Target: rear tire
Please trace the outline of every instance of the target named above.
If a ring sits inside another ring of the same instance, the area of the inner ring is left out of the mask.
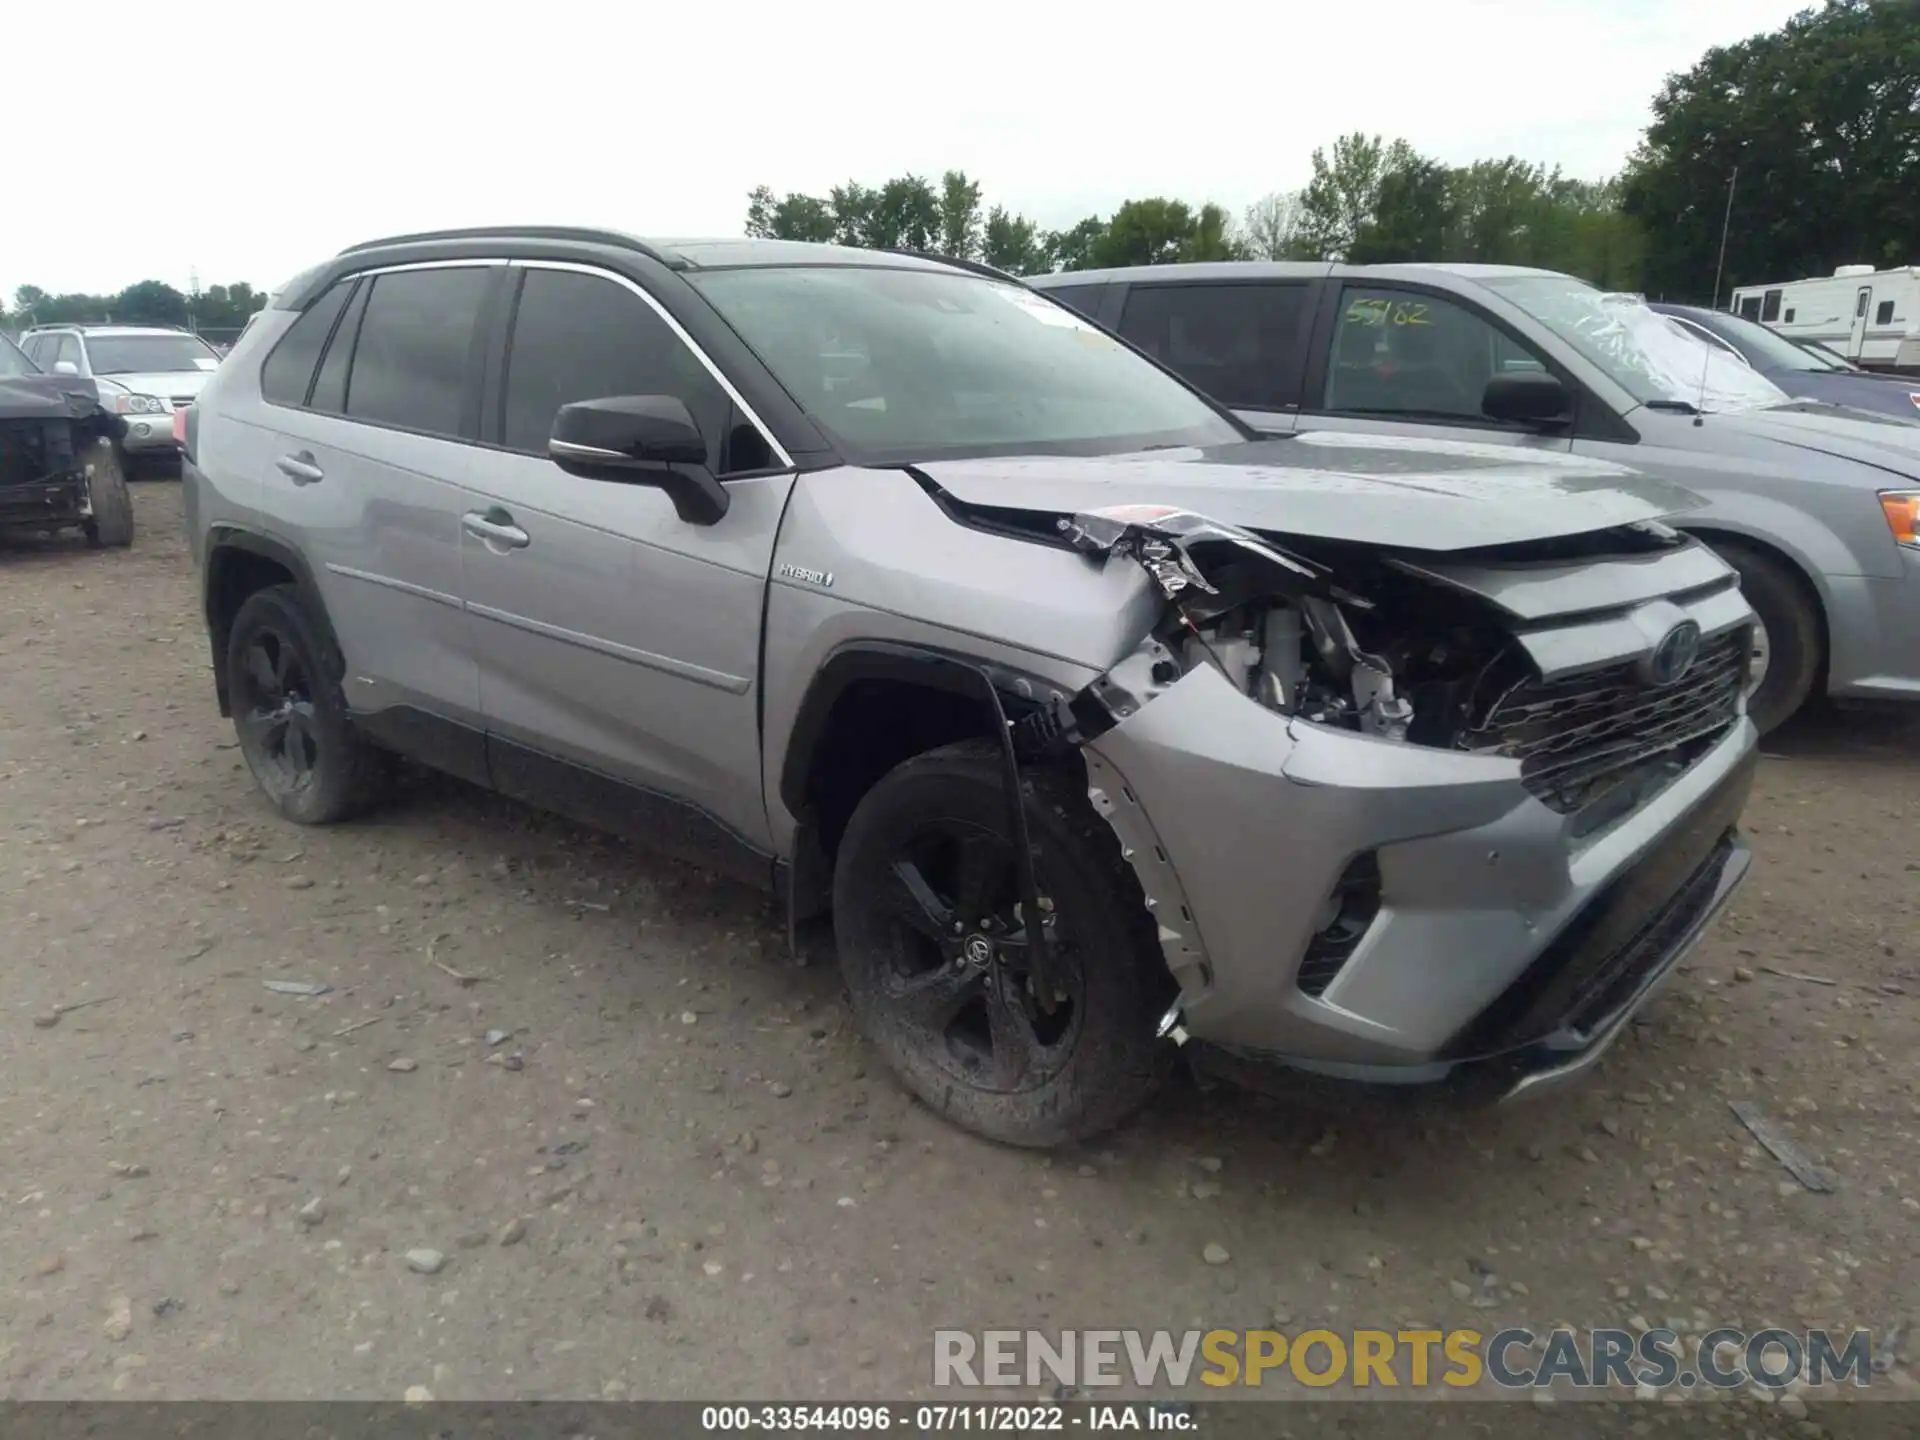
[[[1825,659],[1824,626],[1813,595],[1796,571],[1768,553],[1739,541],[1713,541],[1712,546],[1739,574],[1743,593],[1765,630],[1767,665],[1759,684],[1747,697],[1748,713],[1762,734],[1772,731],[1804,707],[1812,693]]]
[[[391,792],[395,774],[392,756],[372,745],[353,724],[338,682],[339,660],[307,615],[295,586],[283,585],[258,590],[242,603],[231,627],[226,659],[231,708],[242,755],[262,790],[286,818],[302,825],[327,824],[349,819],[375,806]]]
[[[131,500],[125,476],[118,459],[117,448],[108,441],[93,446],[93,457],[89,462],[88,489],[92,515],[83,528],[89,545],[95,548],[125,548],[131,545],[134,535],[134,518]]]
[[[1049,1147],[1090,1138],[1122,1122],[1149,1098],[1171,1069],[1174,1047],[1156,1035],[1156,1024],[1175,992],[1139,887],[1111,832],[1092,810],[1081,787],[1059,771],[1023,771],[1028,829],[1055,967],[1054,1002],[1042,1007],[1030,983],[1023,920],[1013,913],[1018,887],[1000,751],[989,741],[966,741],[908,759],[880,780],[859,803],[840,843],[834,877],[834,919],[842,970],[866,1033],[911,1090],[931,1108],[979,1135],[1018,1146]]]

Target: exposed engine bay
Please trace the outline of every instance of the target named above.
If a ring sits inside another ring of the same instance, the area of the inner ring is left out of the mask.
[[[1614,814],[1681,770],[1736,719],[1747,664],[1744,632],[1702,643],[1699,626],[1665,600],[1702,663],[1657,685],[1635,676],[1639,658],[1584,666],[1568,676],[1546,675],[1528,645],[1527,627],[1481,595],[1441,582],[1383,548],[1325,541],[1303,549],[1175,507],[1130,504],[1057,519],[1060,540],[1088,556],[1131,559],[1146,571],[1166,602],[1161,618],[1136,651],[1065,706],[1071,716],[1033,717],[1030,740],[1094,738],[1199,665],[1215,667],[1240,694],[1278,713],[1391,741],[1505,756],[1524,762],[1534,792],[1562,814],[1584,809],[1614,791]],[[1650,556],[1694,544],[1662,524],[1644,523],[1502,549],[1486,563],[1520,568]],[[1732,590],[1729,576],[1704,588]]]

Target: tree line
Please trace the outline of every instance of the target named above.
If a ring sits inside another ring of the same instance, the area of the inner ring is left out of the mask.
[[[1840,263],[1906,264],[1920,254],[1920,0],[1829,0],[1770,33],[1709,51],[1690,71],[1669,78],[1653,100],[1654,119],[1620,175],[1588,181],[1512,156],[1453,166],[1424,155],[1410,142],[1356,131],[1312,152],[1309,183],[1297,191],[1271,193],[1236,217],[1215,203],[1156,196],[1131,200],[1058,231],[984,200],[982,183],[961,171],[897,177],[875,187],[852,181],[821,196],[758,187],[749,194],[745,226],[748,235],[934,252],[1020,274],[1201,260],[1288,259],[1376,263],[1436,261],[1518,264],[1566,271],[1609,289],[1639,290],[1673,299],[1713,300],[1722,228],[1728,228],[1723,295],[1733,285],[1824,274]]]
[[[52,294],[32,284],[17,287],[11,309],[0,305],[0,330],[19,331],[36,325],[99,323],[166,325],[197,329],[225,339],[237,334],[252,313],[264,306],[269,297],[246,282],[213,285],[191,296],[159,280],[143,280],[111,295],[77,293]]]
[[[853,181],[823,197],[758,188],[750,194],[745,229],[752,236],[931,252],[983,263],[1016,275],[1186,261],[1253,259],[1345,259],[1356,263],[1448,259],[1577,268],[1612,286],[1632,285],[1640,272],[1641,236],[1619,205],[1617,183],[1585,183],[1515,158],[1449,168],[1421,155],[1408,142],[1355,132],[1312,154],[1312,180],[1300,192],[1270,194],[1236,218],[1218,204],[1159,197],[1128,200],[1108,215],[1092,215],[1063,230],[1049,230],[1000,206],[984,207],[981,184],[961,171],[947,171],[938,182],[911,174],[872,188]]]

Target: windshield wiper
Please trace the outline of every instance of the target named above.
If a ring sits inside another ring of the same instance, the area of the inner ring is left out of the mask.
[[[1652,399],[1644,402],[1647,408],[1673,413],[1696,415],[1704,413],[1691,402],[1675,399]]]

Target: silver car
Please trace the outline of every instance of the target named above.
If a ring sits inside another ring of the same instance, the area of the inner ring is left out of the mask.
[[[1763,732],[1779,724],[1814,696],[1920,700],[1920,426],[1790,396],[1723,349],[1702,342],[1634,296],[1610,295],[1557,272],[1482,265],[1359,266],[1245,262],[1054,274],[1034,282],[1179,371],[1265,433],[1345,431],[1612,459],[1695,492],[1707,502],[1682,521],[1736,567],[1760,620],[1751,711]]]
[[[126,418],[126,432],[118,442],[123,461],[174,459],[178,453],[173,413],[192,404],[222,357],[195,334],[165,326],[67,325],[31,328],[22,338],[22,348],[44,371],[94,380],[104,403]]]
[[[768,241],[653,244],[606,232],[534,228],[413,236],[349,249],[288,284],[187,413],[186,496],[219,697],[256,781],[289,820],[335,822],[381,799],[400,755],[662,848],[782,895],[794,933],[830,914],[851,999],[878,1048],[925,1103],[990,1137],[1043,1146],[1099,1132],[1146,1099],[1182,1041],[1204,1059],[1382,1081],[1535,1091],[1588,1067],[1708,925],[1749,866],[1738,830],[1757,742],[1742,707],[1753,617],[1725,563],[1658,519],[1697,503],[1682,491],[1593,458],[1342,436],[1260,441],[1230,414],[1067,309],[1001,277],[928,259]]]

